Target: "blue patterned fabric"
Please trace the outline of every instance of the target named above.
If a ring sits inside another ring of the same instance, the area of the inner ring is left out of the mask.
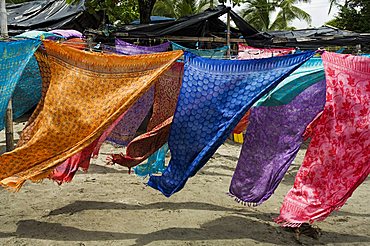
[[[270,92],[260,99],[256,104],[256,106],[277,106],[289,104],[291,101],[307,88],[316,83],[325,79],[325,75],[323,63],[321,58],[311,58],[284,80]]]
[[[228,50],[228,46],[224,46],[219,48],[213,49],[193,49],[187,48],[178,44],[174,42],[171,42],[172,48],[174,50],[182,50],[187,51],[199,56],[210,58],[215,58],[217,59],[224,58],[227,50]]]
[[[4,129],[4,122],[5,112],[9,101],[13,93],[17,83],[26,65],[39,45],[40,45],[41,41],[33,39],[31,40],[23,40],[7,42],[0,42],[0,54],[1,58],[0,63],[0,91],[1,95],[0,102],[0,116],[2,120],[0,122],[0,129]]]
[[[183,188],[188,178],[195,175],[197,171],[201,169],[230,134],[237,124],[253,104],[301,65],[313,56],[315,52],[308,52],[292,55],[254,60],[215,60],[200,57],[185,51],[184,60],[185,64],[183,81],[177,106],[173,121],[169,138],[169,146],[172,158],[167,168],[161,176],[151,176],[147,185],[159,190],[166,196],[170,196]]]
[[[42,84],[41,76],[36,58],[32,56],[26,66],[22,73],[21,77],[18,82],[15,89],[14,93],[12,97],[13,109],[13,115],[14,119],[16,119],[37,105],[37,104],[41,98]]]
[[[147,163],[138,165],[139,166],[134,167],[135,174],[138,176],[143,177],[150,176],[153,174],[160,173],[164,171],[166,167],[165,166],[165,158],[169,148],[167,143],[163,146],[157,151],[149,157]]]

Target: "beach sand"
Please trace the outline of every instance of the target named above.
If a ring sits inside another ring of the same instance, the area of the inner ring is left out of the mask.
[[[246,207],[236,202],[227,194],[231,178],[237,162],[241,145],[228,142],[220,147],[213,157],[197,175],[189,180],[184,189],[169,198],[164,197],[161,193],[145,185],[145,181],[133,174],[129,175],[126,168],[105,165],[106,156],[111,153],[119,153],[124,150],[108,144],[103,145],[98,159],[93,159],[91,167],[87,173],[79,172],[72,182],[60,186],[49,180],[38,183],[27,182],[19,192],[13,193],[0,189],[0,245],[210,245],[366,245],[370,245],[370,201],[369,178],[358,188],[340,211],[333,213],[326,221],[314,223],[322,229],[322,235],[318,240],[303,235],[297,241],[295,234],[280,227],[272,221],[277,216],[284,197],[293,184],[295,176],[304,157],[305,149],[301,149],[293,164],[275,193],[267,202],[257,207]],[[15,137],[19,139],[19,134],[24,126],[25,120],[15,122]],[[5,150],[4,130],[1,134],[1,151]]]

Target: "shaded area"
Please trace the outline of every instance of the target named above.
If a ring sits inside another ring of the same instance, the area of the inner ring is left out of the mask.
[[[88,210],[151,210],[159,210],[157,209],[166,210],[178,210],[182,209],[193,210],[221,211],[228,212],[240,212],[244,210],[244,208],[237,209],[224,207],[216,205],[206,203],[198,202],[184,202],[180,203],[168,202],[160,202],[143,205],[138,205],[110,202],[86,201],[75,201],[75,202],[61,208],[52,211],[47,215],[51,216],[55,216],[55,215],[76,213]]]
[[[12,233],[4,233],[0,232],[0,238],[10,237],[25,238],[60,241],[102,241],[121,240],[136,239],[136,245],[146,245],[155,242],[170,240],[179,241],[191,241],[200,240],[204,241],[223,240],[250,239],[262,243],[270,243],[276,245],[287,245],[302,244],[303,242],[295,241],[293,234],[282,230],[267,223],[248,218],[244,218],[237,216],[227,216],[204,223],[198,228],[167,228],[146,234],[124,233],[101,231],[90,231],[77,228],[56,223],[42,222],[34,220],[22,220],[18,222],[18,226],[16,232]],[[304,242],[310,245],[314,244],[331,243],[370,243],[370,237],[352,235],[333,232],[323,232],[323,236],[318,240],[304,238]],[[268,237],[265,236],[268,232]]]

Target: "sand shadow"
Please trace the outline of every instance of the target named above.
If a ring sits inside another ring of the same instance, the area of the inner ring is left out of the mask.
[[[17,227],[16,232],[12,233],[0,233],[0,238],[10,237],[25,238],[59,241],[97,241],[116,240],[120,240],[135,239],[142,235],[138,234],[126,233],[121,233],[105,231],[92,231],[84,230],[77,228],[69,226],[65,226],[58,223],[42,222],[34,220],[22,220],[17,223]]]
[[[235,156],[229,155],[220,154],[216,152],[212,157],[212,159],[224,158],[225,159],[232,162],[237,163],[239,159],[239,156]],[[219,165],[219,167],[229,170],[234,171],[235,168]]]
[[[204,223],[198,228],[168,228],[145,234],[127,233],[103,231],[90,231],[63,225],[58,223],[42,222],[34,220],[22,220],[18,222],[16,232],[12,233],[4,233],[0,232],[0,238],[10,237],[60,241],[99,241],[124,240],[135,239],[138,246],[142,246],[157,242],[170,240],[177,241],[200,241],[225,240],[250,239],[262,243],[269,243],[275,245],[283,245],[306,244],[311,245],[315,244],[338,243],[370,243],[370,237],[345,234],[333,232],[324,232],[321,238],[317,240],[306,237],[299,242],[297,242],[292,233],[285,231],[278,227],[268,223],[246,217],[234,216],[226,216]]]
[[[160,202],[148,204],[138,205],[110,202],[86,201],[75,201],[75,202],[61,208],[52,211],[46,216],[54,216],[64,214],[72,214],[88,210],[145,210],[178,210],[182,209],[193,210],[219,211],[230,212],[241,212],[245,210],[245,208],[236,209],[234,208],[229,208],[211,204],[199,202],[183,202],[179,203],[169,202]]]

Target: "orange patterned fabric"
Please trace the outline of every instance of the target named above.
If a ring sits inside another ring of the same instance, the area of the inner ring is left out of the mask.
[[[38,63],[42,80],[42,89],[41,98],[36,108],[32,114],[22,132],[19,140],[17,144],[17,148],[25,144],[34,134],[34,126],[35,120],[41,111],[44,105],[45,96],[50,84],[51,74],[47,56],[46,51],[44,50],[40,47],[34,54]]]
[[[45,40],[44,45],[46,49],[51,73],[50,85],[45,98],[43,108],[34,121],[33,133],[28,142],[13,151],[0,156],[0,181],[4,186],[19,188],[28,179],[37,181],[48,176],[54,168],[68,158],[84,149],[103,133],[107,128],[153,85],[155,79],[166,70],[182,55],[182,51],[176,51],[126,57],[86,52]]]

